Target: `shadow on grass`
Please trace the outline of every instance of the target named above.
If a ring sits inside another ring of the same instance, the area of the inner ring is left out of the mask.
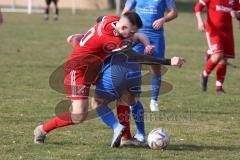
[[[207,150],[224,151],[239,151],[240,153],[240,146],[222,146],[208,145],[204,145],[188,144],[177,144],[175,145],[170,145],[167,149],[167,150],[178,151],[198,151]]]
[[[85,142],[70,141],[48,141],[50,142],[46,142],[46,144],[51,145],[58,145],[56,146],[69,145],[76,146],[80,145],[85,146],[90,144]]]

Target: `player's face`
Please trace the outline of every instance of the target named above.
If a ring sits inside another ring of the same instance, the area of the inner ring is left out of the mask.
[[[122,17],[119,22],[117,26],[118,30],[120,34],[123,38],[128,38],[133,36],[138,30],[138,28],[137,27],[132,25],[127,18],[123,17]]]

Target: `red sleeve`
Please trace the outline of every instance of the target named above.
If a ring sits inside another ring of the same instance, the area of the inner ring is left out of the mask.
[[[199,1],[195,6],[195,13],[198,12],[202,11],[202,9],[207,6],[208,6],[210,0],[199,0]]]

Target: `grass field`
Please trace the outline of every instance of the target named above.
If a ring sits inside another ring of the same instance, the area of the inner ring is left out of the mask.
[[[170,93],[161,96],[161,113],[151,114],[148,107],[148,101],[143,99],[147,116],[146,125],[147,132],[158,127],[165,127],[171,135],[171,143],[167,151],[162,151],[139,148],[126,148],[114,149],[110,148],[112,132],[96,119],[86,122],[82,125],[63,128],[56,130],[49,135],[44,145],[33,145],[33,130],[36,126],[45,122],[54,116],[54,106],[66,97],[54,91],[49,87],[48,79],[53,70],[62,64],[72,49],[65,44],[65,38],[71,33],[85,32],[93,23],[98,15],[114,14],[114,11],[80,11],[77,16],[72,16],[69,10],[62,10],[59,22],[50,21],[44,22],[42,15],[12,14],[4,14],[5,22],[0,28],[0,86],[1,90],[0,95],[0,159],[5,160],[53,160],[66,159],[70,160],[113,159],[124,159],[141,160],[145,159],[194,160],[206,159],[217,160],[239,160],[240,154],[240,101],[239,68],[240,61],[237,57],[232,63],[238,66],[238,68],[229,68],[225,86],[227,92],[225,96],[217,96],[214,89],[215,79],[214,73],[210,79],[208,93],[201,93],[199,86],[199,74],[203,67],[203,53],[207,48],[204,36],[197,31],[194,16],[189,10],[183,10],[175,21],[166,25],[167,57],[177,55],[185,58],[188,62],[182,69],[170,68],[163,78],[175,87]],[[240,45],[239,31],[235,23],[236,52],[240,53]]]

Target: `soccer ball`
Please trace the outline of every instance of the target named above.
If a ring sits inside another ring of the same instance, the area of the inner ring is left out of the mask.
[[[151,149],[166,149],[169,144],[170,140],[170,138],[166,130],[162,128],[158,128],[153,130],[149,133],[147,141],[148,141],[148,144]]]

